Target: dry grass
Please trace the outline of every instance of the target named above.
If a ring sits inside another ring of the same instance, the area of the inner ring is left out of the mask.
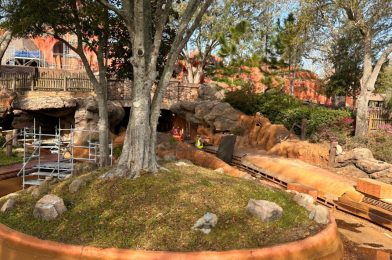
[[[112,181],[95,178],[77,194],[68,193],[68,186],[71,180],[67,180],[51,187],[51,192],[62,197],[68,209],[60,218],[52,221],[43,221],[33,218],[32,213],[34,205],[37,200],[26,193],[18,198],[17,206],[13,211],[0,215],[0,222],[20,231],[45,239],[69,243],[102,247],[111,247],[154,250],[189,251],[208,250],[223,250],[262,247],[301,239],[320,230],[322,227],[309,220],[306,211],[295,204],[287,193],[263,186],[252,181],[227,176],[199,167],[178,167],[171,163],[164,166],[171,172],[161,172],[155,176],[145,175],[135,180],[120,180]],[[284,209],[284,214],[281,220],[265,224],[246,212],[245,206],[250,198],[274,201]],[[219,218],[217,226],[207,235],[191,229],[196,220],[207,212],[215,213]],[[96,171],[95,176],[101,174]]]

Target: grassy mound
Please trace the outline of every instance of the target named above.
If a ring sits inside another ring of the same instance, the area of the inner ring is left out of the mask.
[[[298,240],[318,232],[323,227],[308,219],[306,211],[294,203],[289,194],[246,180],[232,177],[199,167],[179,167],[171,163],[165,165],[171,172],[161,172],[155,176],[145,175],[135,180],[117,180],[113,181],[94,178],[76,194],[70,194],[67,189],[72,179],[61,182],[50,187],[50,192],[63,198],[68,210],[58,219],[51,221],[38,220],[31,215],[37,199],[24,192],[17,199],[17,207],[11,211],[0,215],[0,222],[17,230],[40,238],[68,243],[94,246],[154,250],[187,251],[210,250],[223,250],[260,247]],[[279,221],[268,223],[262,222],[247,212],[245,207],[250,198],[274,201],[284,209],[283,217]],[[207,212],[215,213],[218,217],[218,225],[207,235],[191,229],[196,220]],[[95,172],[94,177],[101,173]]]

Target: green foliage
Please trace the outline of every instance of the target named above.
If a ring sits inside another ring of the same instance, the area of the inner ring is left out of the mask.
[[[306,132],[307,136],[311,138],[311,140],[316,142],[324,140],[339,139],[352,133],[352,124],[353,122],[351,112],[344,110],[329,109],[324,107],[301,106],[293,109],[289,109],[284,112],[282,123],[289,129],[293,127],[293,125],[300,126],[305,118],[307,123]],[[298,135],[299,133],[299,127],[293,128]]]
[[[328,54],[328,60],[333,64],[334,72],[328,79],[326,86],[326,94],[329,96],[348,96],[355,97],[358,93],[360,83],[359,81],[362,75],[361,64],[363,57],[362,44],[359,32],[350,28],[346,28],[345,33],[336,40],[332,48],[335,51]]]
[[[245,21],[242,21],[237,24],[229,29],[230,32],[229,35],[221,35],[218,40],[220,45],[220,49],[218,53],[219,57],[226,58],[231,57],[231,60],[237,60],[232,58],[238,53],[237,51],[237,47],[240,43],[244,34],[250,30],[250,26],[249,22]]]
[[[6,141],[6,138],[4,136],[0,135],[0,147],[2,147]]]
[[[299,135],[299,128],[303,119],[307,119],[307,135],[312,137],[317,141],[332,138],[336,138],[341,134],[345,135],[351,133],[352,127],[351,113],[346,110],[337,110],[320,107],[305,105],[299,100],[293,97],[275,89],[262,94],[254,94],[250,89],[244,88],[244,89],[227,93],[225,100],[235,108],[249,115],[253,115],[258,111],[268,118],[273,123],[278,124],[282,124],[289,129],[293,129]],[[346,123],[341,121],[347,119]],[[294,125],[298,126],[293,128]]]
[[[21,163],[23,161],[23,157],[15,153],[12,153],[12,156],[6,156],[5,153],[4,149],[0,149],[0,167],[2,166],[13,165],[11,164]]]
[[[281,91],[273,89],[261,95],[258,101],[258,111],[267,117],[274,123],[282,123],[284,116],[285,111],[296,108],[301,106],[302,102],[290,95],[288,95]]]
[[[115,158],[119,158],[121,156],[123,148],[123,145],[122,144],[117,146],[113,149],[113,155]]]

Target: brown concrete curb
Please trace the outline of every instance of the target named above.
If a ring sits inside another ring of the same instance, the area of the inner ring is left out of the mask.
[[[27,260],[31,259],[48,260],[96,260],[100,259],[105,260],[118,260],[129,259],[146,260],[169,259],[180,260],[223,259],[227,260],[236,259],[263,259],[267,260],[284,259],[342,259],[343,253],[343,246],[337,231],[336,221],[331,216],[331,222],[326,228],[317,234],[302,240],[265,248],[223,251],[180,252],[153,251],[133,250],[110,248],[104,249],[86,246],[69,245],[47,240],[42,240],[19,232],[11,229],[4,225],[0,224],[0,259],[5,260]]]

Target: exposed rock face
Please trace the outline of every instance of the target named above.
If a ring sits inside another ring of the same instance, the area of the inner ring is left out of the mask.
[[[11,198],[7,200],[3,205],[0,210],[0,212],[4,212],[3,213],[10,210],[14,208],[16,201],[14,198]]]
[[[320,205],[316,205],[310,213],[309,215],[309,219],[311,219],[320,224],[328,224],[330,219],[329,210],[325,207]]]
[[[21,96],[14,100],[13,107],[17,109],[31,111],[46,110],[55,109],[72,108],[76,108],[78,103],[76,98],[72,97],[67,97],[53,96],[49,98],[43,94],[42,96],[30,97],[23,97]]]
[[[219,91],[217,91],[217,86],[213,84],[201,84],[198,90],[198,97],[202,100],[223,100],[225,96],[223,90]]]
[[[46,195],[40,199],[36,204],[33,213],[34,217],[39,218],[41,218],[45,220],[51,220],[56,218],[62,214],[66,211],[66,208],[62,199],[59,197],[55,195]]]
[[[250,199],[246,207],[247,210],[253,215],[265,222],[278,220],[282,217],[283,213],[283,209],[278,205],[276,203],[264,200],[260,200]]]
[[[58,124],[58,118],[61,118],[61,128],[70,128],[71,124],[76,128],[83,130],[97,130],[97,126],[99,118],[97,102],[95,97],[91,96],[87,98],[70,96],[63,93],[62,95],[52,95],[48,97],[38,92],[33,92],[23,96],[19,96],[13,101],[12,106],[14,110],[14,119],[12,124],[14,128],[20,129],[26,126],[32,126],[34,118],[37,124],[41,126],[45,129],[53,130],[55,124]],[[121,122],[125,115],[125,111],[120,103],[116,101],[108,101],[109,124],[112,130]],[[79,133],[75,133],[75,142],[79,144],[86,141],[88,133]],[[98,140],[98,135],[91,138]]]
[[[180,102],[172,106],[170,110],[191,122],[203,125],[207,125],[217,131],[223,132],[224,131],[232,131],[240,127],[240,117],[242,113],[236,110],[227,103],[223,103],[218,101],[205,101],[191,102],[188,101],[184,102]]]
[[[207,212],[204,216],[197,220],[192,229],[197,230],[199,230],[206,234],[210,233],[211,229],[216,225],[218,221],[218,217],[215,214]]]

